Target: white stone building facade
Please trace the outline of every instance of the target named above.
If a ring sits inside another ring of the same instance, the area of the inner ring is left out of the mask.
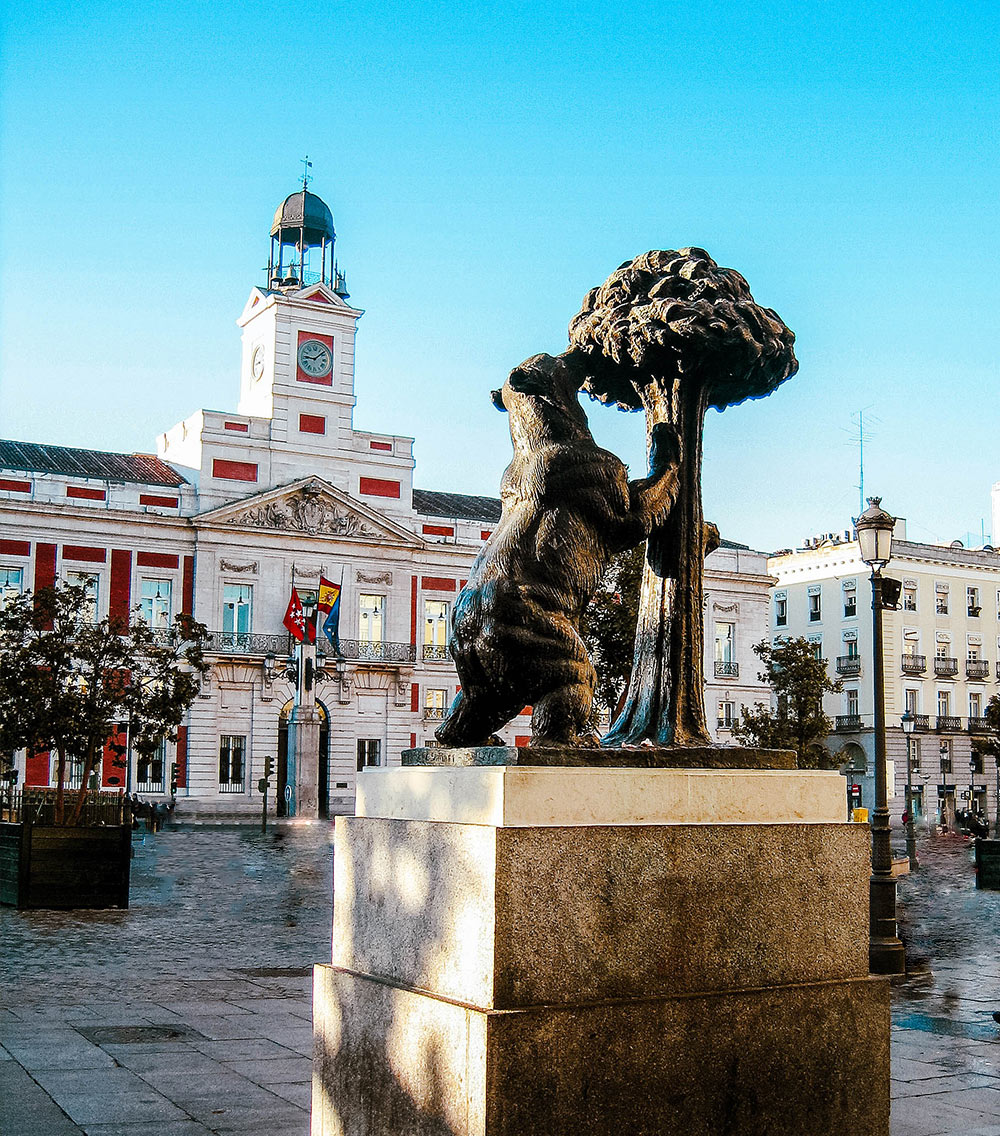
[[[907,709],[917,718],[910,748],[916,817],[953,819],[956,809],[973,807],[994,819],[997,806],[997,769],[974,755],[973,741],[985,732],[984,710],[1000,681],[1000,556],[989,546],[979,549],[907,541],[904,520],[899,520],[894,538],[892,559],[883,574],[901,583],[899,610],[883,611],[883,654],[891,810],[900,815],[905,805],[907,746],[900,722]],[[811,538],[803,548],[770,557],[768,567],[777,582],[772,592],[770,631],[772,639],[803,636],[813,641],[844,691],[826,697],[825,708],[836,724],[827,748],[840,756],[850,781],[861,786],[863,807],[874,807],[873,636],[870,575],[851,530]]]
[[[157,455],[113,454],[32,443],[0,442],[0,587],[19,591],[71,579],[91,586],[95,613],[126,618],[137,604],[155,625],[187,612],[209,627],[211,670],[182,728],[157,761],[118,768],[105,759],[101,783],[152,797],[168,795],[170,766],[176,764],[180,813],[247,814],[260,811],[257,783],[270,756],[277,764],[277,808],[282,811],[288,719],[294,696],[290,639],[282,624],[292,588],[315,592],[321,574],[341,586],[340,661],[321,653],[317,697],[321,715],[319,794],[321,813],[350,811],[358,772],[364,765],[398,763],[402,749],[429,741],[457,690],[457,676],[446,649],[449,611],[474,559],[499,518],[499,500],[413,488],[412,438],[354,430],[355,329],[362,312],[348,303],[342,275],[325,265],[333,244],[333,221],[323,201],[303,189],[279,206],[273,233],[300,226],[324,241],[323,271],[310,275],[307,262],[269,274],[268,287],[253,288],[238,322],[243,334],[237,411],[200,410],[157,438]],[[728,545],[712,555],[706,570],[707,705],[710,723],[767,694],[753,689],[756,668],[748,646],[766,633],[768,583],[763,554]],[[51,784],[50,755],[18,756],[22,784]],[[506,741],[525,743],[530,735],[530,718],[524,714],[502,732]],[[733,627],[722,647],[716,645],[723,624]],[[716,731],[719,741],[730,741],[728,721]]]

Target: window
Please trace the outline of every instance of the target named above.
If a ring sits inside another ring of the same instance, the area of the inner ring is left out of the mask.
[[[939,584],[936,585],[935,604],[935,608],[936,614],[945,615],[949,614],[949,599],[948,586]]]
[[[809,640],[813,650],[813,657],[817,660],[823,661],[823,646],[821,638],[811,638]]]
[[[787,626],[787,600],[785,596],[775,597],[775,620],[776,626]],[[1000,599],[998,599],[998,607],[1000,607]]]
[[[968,644],[967,649],[967,660],[971,662],[979,661],[981,657],[979,645]]]
[[[447,693],[446,689],[425,689],[424,705],[425,717],[428,718],[443,719],[447,702]]]
[[[821,595],[818,593],[808,595],[808,615],[810,623],[820,621],[822,617],[821,608]]]
[[[938,717],[948,717],[951,713],[951,695],[950,691],[940,690],[937,693],[937,709]]]
[[[21,593],[23,586],[23,568],[0,567],[0,607],[4,607],[8,601]]]
[[[936,643],[935,650],[935,657],[939,659],[948,658],[950,657],[950,643],[940,641]]]
[[[848,689],[845,691],[846,699],[846,712],[848,716],[858,717],[859,713],[859,691],[856,689]]]
[[[84,764],[84,759],[68,753],[66,760],[64,786],[68,789],[80,789],[82,785]],[[54,757],[52,783],[55,784],[58,775],[56,761]]]
[[[424,658],[445,658],[448,639],[448,627],[449,605],[447,601],[437,600],[425,600],[424,605]]]
[[[168,579],[143,579],[140,585],[140,601],[143,620],[154,630],[165,630],[169,628],[171,616],[171,594],[172,582]]]
[[[909,751],[910,761],[910,767],[912,771],[919,771],[921,767],[921,739],[914,737],[910,737],[909,742],[910,747]]]
[[[967,588],[967,613],[969,617],[979,617],[981,610],[979,588],[971,586]]]
[[[360,771],[366,767],[376,767],[381,765],[381,739],[357,739],[357,770]]]
[[[940,770],[943,774],[952,772],[952,762],[951,747],[949,742],[945,741],[940,744],[939,751]]]
[[[719,729],[731,729],[736,717],[736,706],[734,702],[730,700],[720,700],[718,704],[718,720],[717,724]]]
[[[734,655],[735,624],[727,622],[715,622],[715,662],[733,663]]]
[[[362,594],[359,598],[359,639],[362,643],[373,644],[381,644],[384,640],[384,621],[385,597],[380,595],[368,595]]]
[[[160,744],[158,750],[152,755],[137,755],[136,764],[136,771],[137,791],[162,793],[164,789],[164,778],[166,743],[164,739]]]
[[[915,716],[918,711],[918,691],[914,689],[906,689],[904,692],[904,708],[906,713]]]
[[[903,646],[903,651],[905,655],[916,656],[919,652],[919,632],[915,631],[904,631]]]
[[[219,792],[224,792],[239,793],[244,791],[246,747],[246,737],[242,735],[221,735],[220,740],[219,777]]]
[[[857,596],[856,587],[845,587],[843,592],[844,604],[844,617],[847,618],[857,616]]]
[[[98,573],[82,571],[71,571],[66,574],[66,582],[71,585],[84,588],[87,594],[87,598],[81,610],[81,619],[87,622],[96,623],[98,619],[99,603],[99,587],[100,577]]]
[[[844,642],[845,653],[848,658],[859,658],[859,648],[857,639],[851,639]]]
[[[970,719],[977,719],[982,717],[982,692],[969,692],[969,715]]]
[[[225,584],[223,588],[223,633],[228,634],[245,634],[251,631],[252,615],[253,586],[248,584]]]
[[[913,583],[904,583],[903,592],[903,610],[917,612],[917,586]]]

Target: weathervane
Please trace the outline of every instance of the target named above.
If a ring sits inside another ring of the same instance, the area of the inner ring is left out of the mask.
[[[312,167],[313,163],[308,158],[308,154],[302,159],[300,160],[304,167],[303,172],[303,186],[302,184],[303,192],[307,190],[309,178],[308,170]]]

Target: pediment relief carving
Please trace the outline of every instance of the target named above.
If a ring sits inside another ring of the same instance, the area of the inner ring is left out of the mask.
[[[257,503],[230,516],[225,523],[237,527],[266,529],[332,536],[382,538],[386,533],[360,514],[325,494],[318,487],[304,486],[295,492],[286,496]]]

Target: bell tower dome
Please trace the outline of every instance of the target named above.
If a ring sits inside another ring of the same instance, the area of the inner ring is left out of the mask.
[[[308,190],[308,162],[301,189],[289,195],[276,210],[270,232],[270,247],[267,272],[267,290],[298,289],[308,284],[323,283],[344,299],[348,296],[344,274],[339,271],[334,257],[335,233],[332,212],[322,199]]]

